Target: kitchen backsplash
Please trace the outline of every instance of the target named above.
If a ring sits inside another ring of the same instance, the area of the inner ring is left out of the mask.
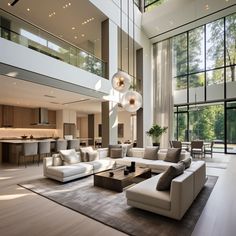
[[[58,130],[56,129],[32,129],[14,128],[0,128],[0,138],[10,138],[10,137],[14,138],[19,138],[24,135],[30,137],[31,135],[36,138],[39,137],[58,137]]]

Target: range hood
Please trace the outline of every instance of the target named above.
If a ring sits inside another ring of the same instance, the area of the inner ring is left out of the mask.
[[[46,108],[38,108],[34,109],[34,123],[31,125],[49,125],[48,118],[48,109]]]

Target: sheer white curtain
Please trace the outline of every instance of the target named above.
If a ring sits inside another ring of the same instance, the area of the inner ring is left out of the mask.
[[[153,78],[154,82],[154,123],[156,123],[163,127],[164,126],[168,127],[167,133],[163,135],[160,140],[160,144],[161,148],[168,148],[169,142],[172,138],[173,124],[173,107],[172,84],[172,65],[171,44],[171,40],[169,39],[164,41],[154,44],[153,52],[154,58],[153,57],[154,66],[153,64],[154,74]]]

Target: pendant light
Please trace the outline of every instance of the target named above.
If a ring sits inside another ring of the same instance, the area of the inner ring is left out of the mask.
[[[136,112],[142,105],[142,98],[141,94],[135,91],[131,90],[131,91],[126,92],[122,97],[121,103],[124,109],[129,112]],[[135,55],[135,35],[134,14],[134,0],[133,1],[133,84],[132,88],[134,89],[135,88],[134,81],[134,77],[135,65],[134,61]],[[128,30],[129,28],[129,0],[128,1]],[[128,51],[129,49],[129,40],[128,42]],[[129,36],[129,29],[128,31],[128,38]],[[128,64],[128,71],[129,69],[129,62]],[[128,55],[128,59],[129,61],[129,57]]]
[[[131,79],[128,73],[122,71],[122,0],[120,0],[120,54],[121,70],[120,70],[113,75],[112,80],[112,88],[121,93],[123,93],[129,90],[131,83]]]

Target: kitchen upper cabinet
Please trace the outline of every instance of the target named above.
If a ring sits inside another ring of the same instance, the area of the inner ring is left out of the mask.
[[[14,108],[13,106],[3,105],[2,106],[2,125],[0,126],[5,127],[13,127],[14,119],[14,113],[13,108]]]
[[[32,115],[31,108],[18,107],[14,107],[14,120],[13,127],[16,128],[31,128],[32,119]]]

